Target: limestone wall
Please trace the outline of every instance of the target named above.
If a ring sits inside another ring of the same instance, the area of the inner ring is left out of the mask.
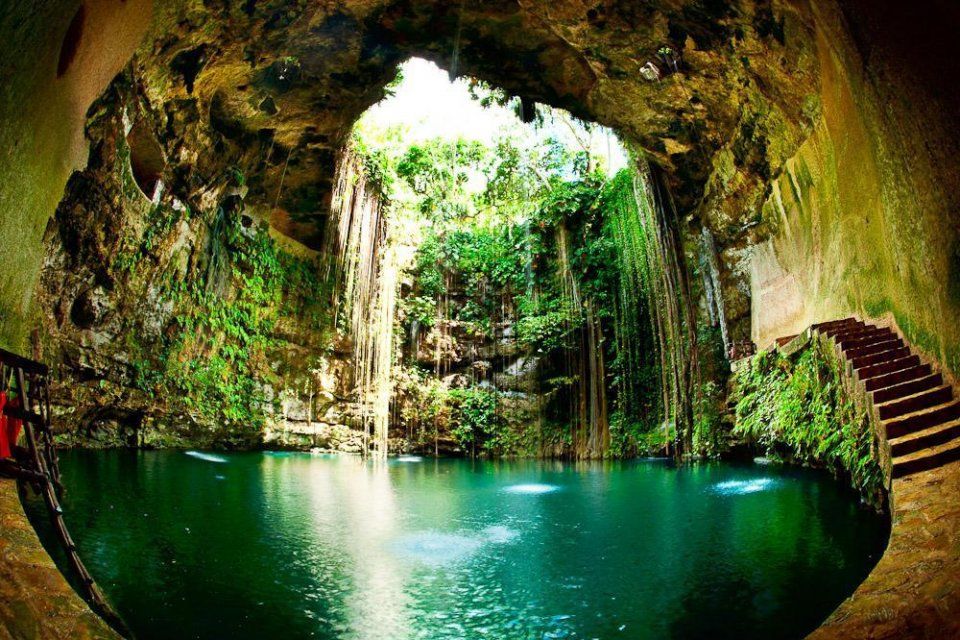
[[[43,253],[41,239],[47,221],[56,208],[71,171],[85,167],[87,154],[84,126],[87,108],[127,62],[151,20],[152,0],[84,0],[56,0],[47,2],[5,2],[0,8],[0,123],[0,319],[0,345],[20,351],[30,328],[29,313]]]
[[[821,75],[821,115],[811,135],[774,181],[762,215],[776,230],[771,242],[752,248],[751,267],[753,338],[762,348],[780,336],[795,334],[809,324],[855,313],[872,317],[891,314],[908,339],[956,374],[960,369],[960,261],[958,250],[957,143],[954,109],[958,71],[954,55],[937,51],[941,30],[954,18],[947,9],[890,9],[886,7],[859,11],[855,1],[815,7]],[[870,39],[882,28],[884,40]]]

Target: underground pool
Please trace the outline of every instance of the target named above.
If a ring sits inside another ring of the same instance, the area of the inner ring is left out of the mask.
[[[84,559],[136,638],[707,638],[800,638],[817,626],[865,578],[884,550],[888,532],[886,519],[859,505],[855,497],[826,474],[771,465],[715,463],[679,466],[657,459],[618,463],[490,462],[403,457],[380,463],[299,453],[228,453],[72,450],[62,454],[66,515]],[[40,505],[28,504],[47,546],[55,553]]]

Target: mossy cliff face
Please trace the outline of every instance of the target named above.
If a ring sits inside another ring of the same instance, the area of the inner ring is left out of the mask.
[[[46,230],[46,256],[37,293],[41,316],[40,329],[33,334],[35,355],[57,366],[52,392],[56,426],[64,441],[111,446],[256,446],[267,436],[276,438],[306,422],[316,427],[341,423],[343,384],[351,378],[331,328],[330,291],[319,256],[286,239],[271,237],[268,225],[244,205],[243,176],[231,170],[197,191],[172,178],[151,200],[140,190],[133,173],[140,163],[128,140],[157,134],[141,96],[126,77],[120,77],[94,107],[87,129],[92,151],[88,168],[71,176],[64,199]],[[176,173],[176,165],[168,167],[164,179]],[[126,137],[127,130],[138,132],[138,137]]]
[[[752,256],[753,335],[762,346],[779,336],[794,334],[811,323],[854,313],[875,317],[890,314],[911,341],[946,366],[954,376],[960,371],[960,316],[958,226],[960,170],[955,160],[960,149],[956,120],[959,70],[954,52],[940,49],[945,30],[958,19],[956,10],[942,8],[917,11],[887,6],[866,9],[857,2],[844,2],[841,10],[816,9],[822,112],[811,135],[772,184],[771,194],[763,207],[763,226],[769,226],[773,240],[755,249]],[[840,29],[842,24],[850,24],[849,34]]]
[[[833,345],[828,339],[817,336],[798,351],[788,356],[777,351],[761,352],[735,373],[731,380],[731,400],[735,408],[735,434],[773,459],[824,468],[836,475],[846,477],[864,501],[879,509],[885,506],[884,475],[881,465],[882,452],[865,403],[857,401],[849,380],[844,377],[844,365],[834,352]]]

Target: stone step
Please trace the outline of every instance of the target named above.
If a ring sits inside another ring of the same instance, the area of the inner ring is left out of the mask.
[[[871,392],[883,389],[930,375],[932,370],[929,364],[924,363],[885,375],[880,376],[864,381],[866,391]]]
[[[888,440],[896,438],[940,424],[960,418],[960,401],[953,400],[946,403],[901,416],[893,419],[882,421],[885,431]]]
[[[913,395],[932,388],[937,387],[943,384],[943,379],[941,374],[935,373],[883,388],[872,392],[872,399],[874,404],[878,405],[908,396]]]
[[[859,332],[840,336],[834,338],[839,346],[845,351],[849,349],[876,343],[886,339],[888,340],[897,337],[895,333],[888,329],[884,328],[875,328],[868,331]]]
[[[812,329],[822,332],[834,327],[846,324],[862,323],[863,322],[853,317],[849,317],[840,319],[813,324]]]
[[[835,339],[855,334],[867,332],[874,330],[872,326],[860,324],[849,325],[826,330],[821,333]]]
[[[937,425],[923,430],[890,440],[891,454],[894,458],[900,457],[926,449],[944,444],[960,436],[960,420],[957,420]]]
[[[858,370],[864,367],[877,364],[889,362],[909,356],[911,353],[909,347],[899,347],[897,348],[856,358],[850,358],[853,368]]]
[[[864,336],[889,330],[873,325],[864,325],[860,326],[845,327],[841,329],[827,332],[828,335],[838,341],[847,340],[859,336]]]
[[[799,334],[795,334],[787,336],[781,337],[776,339],[775,342],[776,347],[779,348],[784,346],[792,341],[797,338]]]
[[[856,370],[855,373],[860,382],[876,377],[892,373],[921,364],[918,355],[908,355],[908,356],[876,364],[865,366]]]
[[[844,351],[844,355],[849,359],[853,359],[886,351],[904,346],[903,340],[898,338],[892,339],[885,339],[869,345],[848,349]]]
[[[834,323],[828,323],[824,325],[820,325],[815,327],[818,332],[823,334],[830,335],[857,328],[864,327],[866,324],[861,321],[850,319],[851,320],[838,321]]]
[[[897,336],[891,332],[882,332],[864,337],[858,337],[836,343],[841,347],[841,350],[845,352],[849,350],[865,347],[892,340]]]
[[[945,383],[942,374],[933,371],[931,364],[922,362],[919,355],[912,353],[909,344],[889,327],[879,327],[850,317],[813,325],[811,329],[832,339],[853,371],[856,379],[869,394],[885,432],[892,456],[892,478],[899,478],[920,471],[932,469],[960,458],[960,400],[955,399],[953,387]]]
[[[936,468],[953,461],[960,460],[960,439],[955,439],[936,447],[924,450],[898,458],[894,458],[892,462],[892,478],[897,479],[915,473]]]
[[[942,385],[932,389],[928,389],[909,396],[877,405],[880,420],[890,419],[946,403],[953,399],[953,388],[949,385]]]

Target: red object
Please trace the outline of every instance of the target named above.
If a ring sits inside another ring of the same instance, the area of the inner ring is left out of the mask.
[[[0,392],[0,458],[8,458],[12,457],[12,448],[16,443],[22,428],[22,419],[9,418],[2,412],[8,402],[7,392]],[[19,407],[19,399],[9,400],[10,407]]]
[[[6,416],[2,413],[7,401],[7,394],[4,392],[0,392],[0,458],[7,458],[11,457],[11,444],[9,439],[8,422]]]
[[[22,420],[18,418],[8,418],[4,416],[7,438],[8,447],[12,450],[16,443],[22,428]],[[21,405],[19,398],[15,398],[10,402],[10,406],[19,408]]]

